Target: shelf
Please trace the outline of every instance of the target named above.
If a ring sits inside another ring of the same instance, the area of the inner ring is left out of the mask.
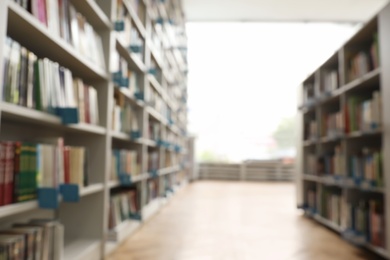
[[[376,130],[366,131],[357,131],[347,134],[347,138],[359,138],[363,137],[374,136],[381,135],[382,133],[382,129],[374,129]]]
[[[303,141],[303,146],[307,147],[309,146],[316,145],[318,141],[318,139],[310,139],[312,140],[307,140]]]
[[[323,137],[320,139],[322,143],[337,142],[338,142],[345,138],[345,135],[340,135],[338,136],[329,136]]]
[[[145,222],[146,221],[148,220],[158,212],[161,206],[160,199],[161,198],[156,198],[143,207],[142,212],[142,218]]]
[[[9,36],[34,53],[38,56],[48,58],[71,70],[73,75],[80,77],[83,79],[107,79],[107,74],[105,70],[99,67],[93,62],[84,57],[72,46],[58,36],[54,36],[50,31],[33,16],[13,1],[8,1],[9,12],[8,13],[8,30]],[[45,49],[41,47],[45,45]]]
[[[145,106],[145,102],[137,99],[138,98],[135,98],[133,94],[131,94],[129,90],[127,88],[123,87],[121,87],[115,86],[115,90],[121,93],[122,94],[130,101],[134,104],[141,108]]]
[[[144,26],[138,16],[138,15],[131,5],[129,1],[130,0],[124,0],[123,3],[126,7],[126,8],[130,14],[131,17],[138,31],[142,37],[142,38],[146,39],[146,30]]]
[[[108,29],[108,30],[112,29],[111,23],[109,19],[94,0],[71,0],[72,5],[81,13],[85,16],[88,21],[93,27],[93,28],[101,30],[104,29]]]
[[[142,144],[145,143],[141,140],[143,139],[131,139],[129,135],[130,134],[123,133],[121,132],[111,131],[110,134],[112,138],[117,140],[124,141],[136,144]]]
[[[161,176],[169,174],[180,171],[180,166],[179,165],[175,166],[161,169],[158,171],[158,175]]]
[[[356,89],[361,89],[368,88],[374,86],[380,82],[380,78],[381,68],[377,68],[369,72],[361,77],[354,80],[349,83],[348,83],[342,87],[342,91],[345,92],[349,92]]]
[[[153,140],[148,139],[144,139],[143,137],[142,141],[144,144],[150,147],[157,147],[157,142]]]
[[[38,209],[38,204],[36,200],[31,201],[23,202],[8,205],[2,206],[0,206],[0,218],[2,218],[10,216],[21,213],[27,212],[33,210]]]
[[[384,248],[381,248],[373,245],[369,243],[365,243],[363,246],[367,249],[381,256],[386,259],[389,259],[390,257],[390,256]]]
[[[96,240],[88,239],[78,239],[78,240],[65,243],[64,258],[64,260],[82,260],[86,259],[91,260],[95,260],[101,259],[101,242]]]
[[[123,222],[116,227],[112,230],[108,231],[107,238],[108,239],[110,244],[112,243],[118,245],[132,234],[141,226],[141,222],[136,220],[131,220],[131,219]]]
[[[145,73],[147,70],[146,66],[145,65],[139,57],[135,54],[129,51],[129,48],[127,48],[123,45],[117,37],[116,40],[116,48],[121,57],[122,57],[126,60],[130,67],[131,68],[141,73]]]
[[[303,174],[303,179],[306,180],[310,181],[321,182],[321,177],[319,176],[307,174]]]
[[[315,214],[313,218],[322,224],[335,231],[339,233],[341,233],[341,227],[335,223],[323,217],[318,214]]]
[[[339,175],[336,179],[334,176],[330,175],[326,176],[322,175],[320,176],[314,176],[312,177],[317,177],[319,179],[317,181],[321,183],[326,185],[337,186],[341,188],[352,189],[356,189],[360,191],[366,192],[383,193],[385,192],[385,189],[381,187],[374,187],[367,185],[361,185],[359,186],[355,184],[353,180],[349,178],[345,178]]]
[[[96,193],[100,192],[104,190],[104,185],[101,183],[97,183],[99,184],[92,184],[82,188],[80,192],[80,195],[81,197]]]
[[[12,104],[5,102],[0,102],[0,106],[1,112],[2,117],[8,121],[12,122],[25,123],[33,123],[39,125],[51,126],[54,127],[61,128],[69,132],[81,132],[100,135],[104,135],[106,132],[105,128],[99,126],[82,123],[69,125],[63,125],[59,117],[47,113],[24,107]]]
[[[131,181],[132,183],[136,183],[147,179],[149,178],[149,174],[147,173],[143,173],[135,176],[132,176],[132,180]],[[111,188],[115,188],[121,186],[120,182],[115,180],[111,180],[113,181],[109,181],[108,186],[111,190]]]

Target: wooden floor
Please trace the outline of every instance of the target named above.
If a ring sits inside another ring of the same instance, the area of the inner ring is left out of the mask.
[[[324,227],[303,216],[301,212],[296,209],[294,184],[222,182],[201,181],[187,187],[174,199],[134,235],[130,238],[109,257],[110,260],[226,260],[245,260],[249,259],[260,260],[338,260],[380,259],[347,243],[336,234]]]

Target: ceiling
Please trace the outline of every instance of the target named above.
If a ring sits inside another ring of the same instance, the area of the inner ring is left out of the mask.
[[[389,0],[183,0],[187,20],[191,22],[207,22],[246,21],[250,22],[261,21],[292,22],[312,21],[327,22],[360,22],[368,20],[380,10]]]

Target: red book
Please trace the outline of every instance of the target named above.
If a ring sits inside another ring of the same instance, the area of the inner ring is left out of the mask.
[[[5,154],[6,144],[2,142],[1,144],[0,142],[0,206],[4,205],[4,198],[5,182]]]
[[[70,182],[70,148],[67,146],[65,146],[64,149],[64,182],[65,184],[69,184]]]
[[[14,164],[14,143],[12,142],[6,142],[5,155],[5,169],[4,190],[4,205],[10,204],[12,203],[13,185]]]
[[[90,110],[89,93],[89,86],[85,85],[84,86],[84,96],[85,112],[85,122],[89,124],[91,123],[90,116]]]
[[[21,154],[22,144],[19,142],[15,142],[14,145],[14,155],[13,164],[14,162],[13,172],[11,197],[13,202],[18,202],[18,196],[20,192],[21,185],[20,173],[21,167],[20,162],[21,164]],[[26,161],[26,159],[23,160]]]
[[[32,0],[31,3],[31,11],[34,16],[43,24],[46,26],[47,26],[47,22],[46,5],[46,0]]]

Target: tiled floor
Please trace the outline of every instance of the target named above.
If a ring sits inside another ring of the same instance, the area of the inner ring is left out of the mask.
[[[342,260],[376,259],[376,257],[347,243],[336,234],[304,217],[300,211],[296,210],[295,191],[293,184],[282,183],[251,183],[202,181],[190,185],[184,190],[134,235],[130,238],[109,257],[110,260],[231,260],[258,260],[262,259],[281,260]]]

